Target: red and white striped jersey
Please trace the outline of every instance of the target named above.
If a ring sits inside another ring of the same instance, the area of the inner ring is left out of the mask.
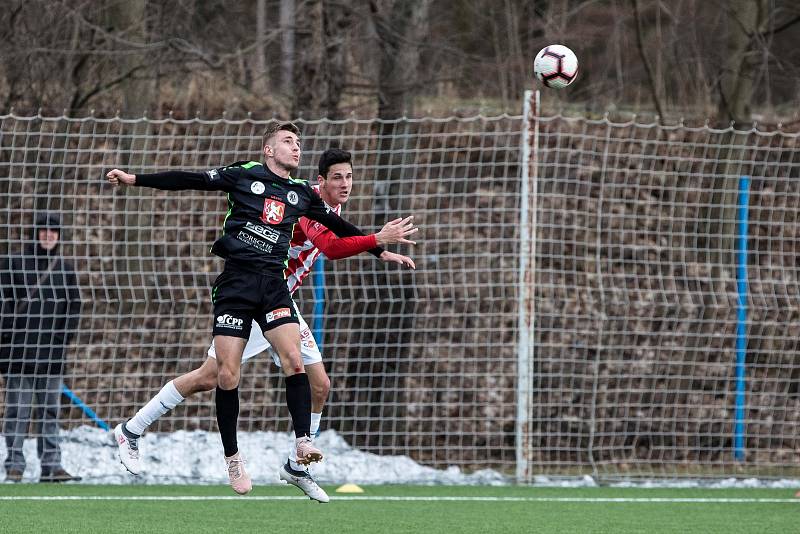
[[[284,273],[289,291],[292,295],[302,284],[305,279],[310,273],[314,262],[320,257],[325,257],[321,250],[313,244],[308,234],[315,230],[330,231],[320,224],[303,217],[295,227],[289,249],[289,259]],[[327,207],[339,216],[341,212],[341,204],[332,207],[326,203]],[[319,185],[314,185],[313,189],[319,194]]]
[[[331,230],[319,223],[305,217],[301,217],[294,229],[289,250],[289,259],[284,273],[290,293],[294,293],[300,286],[309,273],[315,260],[320,257],[324,257],[334,260],[353,256],[377,247],[377,236],[374,234],[339,238]],[[340,204],[333,207],[326,204],[329,209],[339,215],[341,210]],[[318,186],[314,186],[315,190],[319,191]]]

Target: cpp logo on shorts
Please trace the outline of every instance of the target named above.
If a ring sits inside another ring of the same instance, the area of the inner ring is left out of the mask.
[[[244,321],[228,314],[224,314],[216,318],[217,327],[222,328],[227,328],[235,330],[242,330]]]
[[[291,310],[288,308],[281,308],[272,311],[266,314],[266,323],[273,322],[273,321],[291,316]]]

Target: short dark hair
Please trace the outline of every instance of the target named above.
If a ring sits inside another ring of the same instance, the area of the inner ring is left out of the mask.
[[[331,148],[322,153],[319,160],[318,169],[321,176],[326,177],[331,166],[341,163],[349,163],[352,165],[351,161],[352,157],[351,153],[345,150],[337,148]]]
[[[262,147],[267,145],[267,141],[280,131],[288,131],[299,136],[300,132],[299,128],[293,122],[281,122],[273,121],[268,124],[264,132],[262,142]]]

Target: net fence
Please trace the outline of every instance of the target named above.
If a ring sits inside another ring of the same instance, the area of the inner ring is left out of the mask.
[[[430,465],[493,466],[513,468],[515,457],[513,438],[516,368],[515,301],[518,251],[520,117],[442,120],[299,122],[304,152],[299,177],[315,178],[317,157],[331,145],[352,150],[355,170],[354,193],[342,213],[359,227],[373,231],[398,215],[413,214],[422,231],[416,248],[390,248],[413,256],[419,268],[412,272],[379,263],[369,255],[327,263],[320,343],[333,386],[321,429],[333,428],[354,447],[379,454],[406,455]],[[7,254],[18,254],[30,240],[35,211],[58,212],[63,218],[63,254],[74,265],[83,299],[80,328],[67,353],[64,382],[106,422],[115,423],[129,417],[168,380],[201,365],[209,345],[212,314],[208,292],[223,263],[208,252],[227,210],[225,195],[199,192],[170,193],[141,188],[114,191],[102,178],[114,166],[140,172],[170,169],[203,170],[242,160],[258,159],[264,123],[248,121],[74,119],[4,116],[0,125],[0,186],[5,204],[0,229]],[[289,430],[282,375],[267,356],[246,363],[242,372],[240,431]],[[150,429],[159,432],[188,429],[216,431],[212,393],[192,397]],[[315,320],[312,278],[295,297],[309,325]],[[66,426],[91,423],[75,405],[66,408],[61,421]]]
[[[343,216],[369,232],[398,215],[413,214],[421,229],[416,247],[390,248],[414,257],[418,270],[405,271],[377,262],[369,254],[325,264],[324,288],[309,280],[295,297],[307,322],[321,319],[320,343],[332,386],[322,423],[358,449],[383,455],[405,455],[433,467],[493,468],[531,482],[536,475],[655,476],[799,476],[800,371],[797,265],[798,136],[784,133],[654,125],[535,115],[438,119],[298,121],[304,151],[298,176],[313,179],[318,155],[333,145],[354,152],[354,188]],[[223,262],[209,253],[227,209],[224,194],[197,192],[164,192],[140,188],[113,190],[102,178],[112,166],[143,172],[171,169],[201,170],[259,157],[263,121],[85,118],[0,115],[0,255],[17,257],[34,241],[32,229],[37,213],[56,213],[62,218],[61,253],[75,269],[82,302],[80,324],[65,356],[63,382],[104,421],[114,424],[130,416],[169,380],[202,364],[210,339],[210,287]],[[240,431],[290,430],[281,374],[265,355],[249,362],[242,369]],[[151,431],[216,430],[212,393],[195,395],[151,427]],[[742,175],[749,176],[748,320],[742,337],[736,249]],[[60,424],[67,428],[93,423],[85,411],[64,399]],[[736,448],[737,387],[744,385],[743,447]],[[745,380],[737,379],[737,339],[746,341]],[[313,309],[319,290],[324,298],[318,318]]]
[[[709,476],[797,476],[800,471],[800,418],[798,320],[798,208],[800,204],[798,134],[645,124],[535,116],[529,122],[537,144],[531,159],[535,229],[532,295],[528,303],[535,340],[532,346],[528,404],[530,418],[525,427],[525,475],[589,473],[599,478]]]

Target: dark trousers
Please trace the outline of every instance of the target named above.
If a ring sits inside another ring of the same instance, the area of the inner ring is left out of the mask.
[[[43,472],[51,471],[61,465],[61,454],[58,437],[62,378],[58,376],[20,374],[7,374],[6,379],[5,418],[3,428],[7,449],[5,464],[6,471],[12,469],[25,471],[25,459],[23,455],[23,445],[32,417],[35,422],[38,455],[40,459]]]

